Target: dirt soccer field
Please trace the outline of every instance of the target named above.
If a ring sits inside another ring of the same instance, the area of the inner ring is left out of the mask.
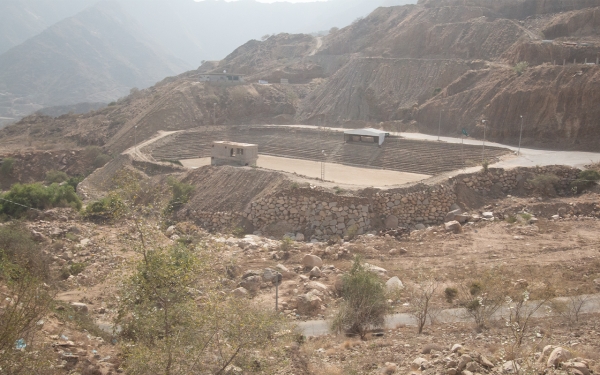
[[[366,186],[379,187],[398,185],[424,180],[432,176],[429,175],[402,172],[354,167],[331,163],[325,163],[325,180],[331,181],[342,184]],[[312,178],[321,178],[321,163],[313,161],[286,158],[263,155],[260,155],[257,163],[258,167],[273,170],[294,173]],[[180,160],[183,165],[188,168],[195,168],[210,165],[210,158],[201,158],[197,159],[188,159]]]

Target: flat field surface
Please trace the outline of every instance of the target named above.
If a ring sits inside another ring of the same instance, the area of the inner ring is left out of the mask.
[[[430,175],[386,170],[372,169],[348,166],[332,163],[325,163],[325,180],[341,184],[380,187],[399,185],[423,180],[431,177]],[[258,167],[268,169],[298,174],[311,178],[321,178],[321,163],[313,161],[270,156],[264,155],[260,155],[257,163]],[[210,158],[200,158],[196,159],[186,159],[180,160],[184,167],[189,168],[195,168],[210,165]]]

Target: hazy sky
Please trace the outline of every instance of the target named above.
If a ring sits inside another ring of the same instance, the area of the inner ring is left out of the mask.
[[[304,2],[309,2],[324,1],[328,1],[326,0],[256,0],[256,1],[264,3],[283,2],[297,3]],[[233,1],[240,1],[238,0],[223,0],[228,2]],[[198,2],[201,1],[205,1],[203,0],[194,0]]]

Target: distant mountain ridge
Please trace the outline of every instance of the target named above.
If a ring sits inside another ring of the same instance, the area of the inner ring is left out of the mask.
[[[168,76],[175,75],[188,69],[189,65],[165,53],[116,2],[103,1],[73,16],[54,25],[32,38],[0,55],[0,109],[0,116],[19,116],[47,106],[67,105],[83,102],[109,102],[128,94],[133,87],[145,88]]]

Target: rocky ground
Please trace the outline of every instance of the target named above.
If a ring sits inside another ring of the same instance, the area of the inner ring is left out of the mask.
[[[265,308],[275,307],[273,279],[278,271],[284,277],[279,290],[279,308],[293,322],[327,319],[334,314],[340,301],[337,291],[339,278],[349,269],[354,255],[360,255],[372,271],[378,274],[383,282],[410,290],[423,274],[435,275],[440,287],[434,303],[439,310],[458,307],[444,300],[442,288],[456,286],[489,269],[500,269],[513,283],[550,283],[560,297],[599,292],[600,288],[600,212],[598,194],[588,193],[575,198],[538,199],[509,197],[493,201],[479,211],[448,213],[446,224],[408,232],[403,230],[370,233],[332,243],[304,242],[301,235],[290,233],[283,239],[263,237],[261,233],[239,237],[221,234],[210,234],[189,223],[179,223],[163,230],[164,242],[194,238],[219,251],[227,278],[226,284],[235,296],[252,299]],[[104,374],[120,372],[119,351],[110,332],[116,310],[115,289],[130,261],[140,256],[131,247],[135,231],[123,224],[106,225],[87,222],[71,209],[54,209],[24,223],[44,246],[51,260],[51,268],[58,277],[56,299],[60,302],[50,315],[39,323],[44,341],[54,349],[56,364],[68,370],[93,371]],[[402,324],[372,335],[365,341],[333,335],[311,338],[302,345],[288,347],[290,363],[282,364],[282,373],[349,374],[393,373],[456,374],[468,375],[506,372],[511,333],[501,321],[493,321],[486,330],[475,329],[472,322],[426,324],[424,334],[417,335],[415,326]],[[598,314],[582,314],[578,323],[563,315],[536,319],[532,322],[518,365],[546,363],[552,349],[543,350],[546,345],[562,346],[573,356],[561,369],[576,375],[585,375],[599,371],[600,349]],[[411,297],[409,292],[400,292],[398,299],[391,302],[395,313],[411,312]],[[462,349],[451,348],[461,343]]]

